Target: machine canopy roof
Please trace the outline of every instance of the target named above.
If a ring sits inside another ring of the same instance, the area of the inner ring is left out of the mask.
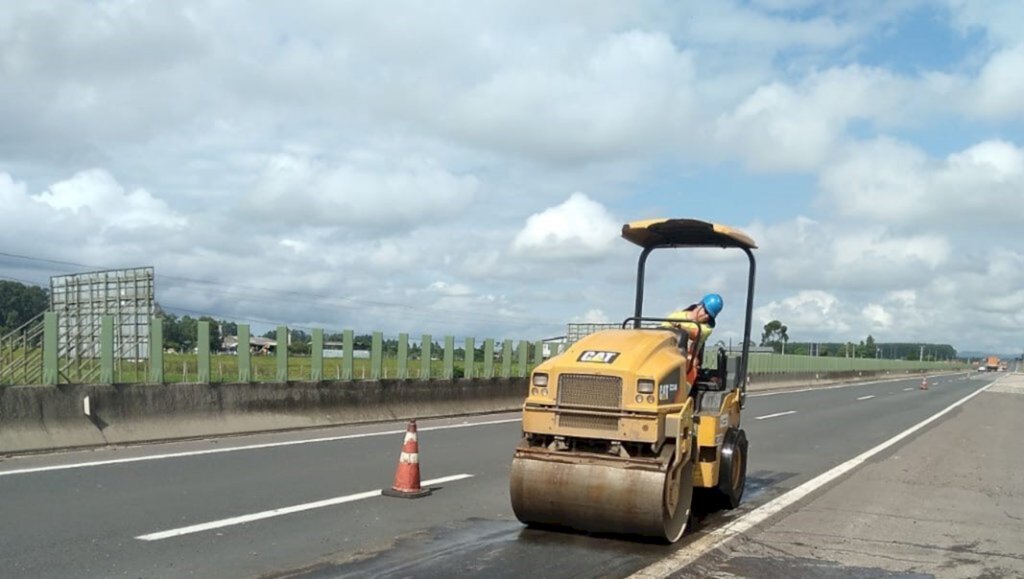
[[[691,219],[651,219],[626,223],[622,229],[622,236],[629,241],[643,248],[654,247],[735,247],[753,249],[757,247],[755,242],[743,232],[727,226]]]

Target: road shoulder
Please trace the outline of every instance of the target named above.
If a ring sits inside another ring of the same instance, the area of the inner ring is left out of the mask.
[[[1008,375],[941,421],[908,442],[876,458],[818,496],[706,556],[683,570],[678,576],[753,577],[989,577],[1024,576],[1024,551],[1018,538],[1024,535],[1024,489],[1019,474],[1024,471],[1024,453],[1020,452],[1018,422],[1024,411],[1024,375]]]

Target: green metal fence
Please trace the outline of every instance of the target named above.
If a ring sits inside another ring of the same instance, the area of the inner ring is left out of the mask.
[[[370,332],[370,350],[355,351],[354,330],[343,330],[340,352],[327,347],[322,329],[313,329],[309,353],[292,354],[287,347],[279,347],[269,355],[262,355],[244,345],[250,343],[251,332],[248,325],[238,324],[238,344],[243,344],[233,353],[212,352],[208,322],[199,321],[196,351],[184,354],[165,351],[161,318],[152,318],[145,355],[132,355],[119,344],[112,317],[104,316],[99,325],[99,347],[78,351],[60,331],[56,312],[47,312],[37,324],[25,328],[17,336],[0,345],[0,384],[125,383],[169,383],[270,382],[339,380],[500,378],[525,377],[545,358],[543,342],[465,338],[459,343],[454,336],[442,336],[436,343],[430,334],[422,335],[420,342],[411,347],[408,333],[398,334],[396,348],[384,350],[385,336],[380,332]],[[915,361],[864,358],[822,357],[752,353],[748,368],[750,375],[864,371],[914,372],[963,369],[965,365],[959,362]],[[280,325],[276,330],[279,344],[288,344],[289,328]],[[704,366],[715,367],[716,349],[707,348]],[[566,348],[564,344],[549,344],[548,354],[554,355]]]
[[[277,345],[268,356],[244,346],[250,343],[251,331],[248,325],[238,324],[238,350],[230,353],[214,352],[211,347],[209,322],[199,321],[196,349],[190,353],[165,352],[163,326],[160,318],[151,319],[145,357],[126,357],[117,340],[112,316],[102,316],[99,347],[83,353],[68,345],[67,338],[58,332],[57,313],[47,312],[34,332],[4,345],[2,351],[5,372],[0,375],[0,384],[127,383],[165,383],[272,382],[345,380],[497,378],[524,377],[542,360],[542,343],[520,340],[514,348],[512,340],[504,340],[505,347],[498,351],[494,349],[495,340],[467,338],[457,347],[455,336],[442,336],[440,345],[426,334],[414,352],[410,347],[408,334],[398,334],[397,349],[385,351],[383,332],[372,332],[369,350],[355,350],[353,330],[343,330],[341,351],[326,348],[323,330],[314,328],[308,354],[289,353],[288,342],[289,328],[280,325],[276,330]],[[88,374],[76,371],[82,367],[88,368]]]

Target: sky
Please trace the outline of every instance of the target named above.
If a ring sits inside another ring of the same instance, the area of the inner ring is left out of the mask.
[[[527,339],[561,336],[571,322],[617,322],[632,314],[637,248],[619,237],[623,222],[658,217],[688,217],[738,227],[758,242],[754,334],[773,318],[787,324],[791,341],[922,341],[951,344],[959,350],[1019,353],[1024,347],[1024,6],[1015,0],[860,3],[807,0],[414,2],[38,1],[0,6],[0,278],[47,286],[51,276],[121,267],[155,267],[157,300],[166,311],[273,327]],[[740,340],[747,264],[742,252],[713,250],[655,251],[648,266],[646,314],[663,315],[714,290],[726,299],[715,339]]]

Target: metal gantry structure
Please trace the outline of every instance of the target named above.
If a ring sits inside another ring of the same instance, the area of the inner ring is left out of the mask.
[[[51,277],[50,289],[50,311],[57,314],[57,348],[60,365],[58,371],[63,380],[72,383],[86,383],[100,380],[104,351],[101,345],[105,335],[111,335],[114,346],[109,354],[113,363],[118,364],[124,361],[139,362],[149,358],[150,321],[155,313],[154,267],[139,267],[134,268],[91,272]]]
[[[104,382],[103,369],[106,356],[112,366],[143,361],[149,359],[150,321],[156,312],[153,266],[90,272],[50,277],[50,309],[0,339],[0,384],[77,383]],[[110,349],[103,346],[105,340],[111,344]]]

